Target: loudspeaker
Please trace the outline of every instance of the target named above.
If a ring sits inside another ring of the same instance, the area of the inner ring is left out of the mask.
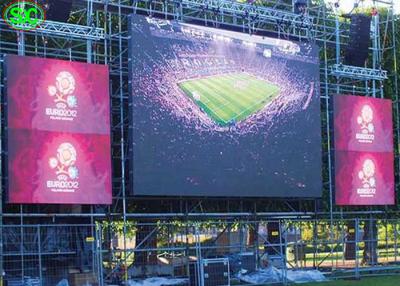
[[[267,225],[267,238],[269,243],[265,245],[265,252],[269,255],[279,255],[280,253],[281,247],[282,245],[282,252],[285,253],[284,242],[284,238],[282,237],[281,239],[280,227],[279,222],[268,222]]]
[[[345,260],[355,260],[356,258],[356,232],[357,230],[355,226],[355,222],[350,220],[347,224],[347,229],[345,242],[344,249],[344,254]]]
[[[306,12],[307,4],[307,0],[295,0],[294,5],[294,12],[297,14],[304,14]]]
[[[66,22],[69,18],[72,7],[72,1],[74,0],[43,0],[39,2],[44,8],[46,12],[46,20],[48,20],[60,22]]]
[[[363,264],[372,265],[377,265],[378,261],[378,231],[376,223],[378,222],[371,220],[366,220],[364,226],[364,234],[363,238],[365,245],[363,253],[363,261],[362,259]]]
[[[352,14],[351,17],[350,33],[349,36],[350,40],[348,45],[345,51],[345,64],[348,65],[363,67],[368,57],[369,51],[370,37],[371,17],[363,14]]]

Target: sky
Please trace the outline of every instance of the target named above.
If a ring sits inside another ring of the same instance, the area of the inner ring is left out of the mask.
[[[358,0],[339,0],[340,6],[340,10],[341,10],[346,13],[350,12],[354,6],[354,2],[358,2],[360,3],[360,7],[369,7],[373,5],[373,1],[371,0],[366,0],[362,1]],[[395,7],[395,12],[398,14],[400,14],[400,0],[393,0]],[[336,3],[338,0],[326,0],[326,2]],[[383,4],[378,4],[379,5],[381,5],[388,6]]]

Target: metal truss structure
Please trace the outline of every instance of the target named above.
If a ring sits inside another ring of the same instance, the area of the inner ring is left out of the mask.
[[[336,64],[331,66],[331,74],[337,77],[349,78],[365,80],[375,80],[382,81],[388,79],[387,75],[387,71],[367,68],[358,67],[339,64]]]
[[[155,225],[159,221],[201,221],[210,220],[214,222],[228,220],[251,221],[250,225],[256,227],[261,219],[308,219],[325,218],[330,226],[330,237],[333,242],[334,220],[347,217],[355,218],[387,215],[388,210],[380,208],[361,211],[349,211],[335,206],[333,200],[333,179],[332,125],[330,113],[332,95],[341,93],[383,97],[389,88],[393,96],[396,139],[400,136],[398,88],[398,72],[396,60],[389,66],[383,62],[384,55],[395,58],[398,36],[395,31],[395,18],[392,0],[374,1],[384,6],[382,15],[374,16],[371,50],[371,64],[366,68],[343,65],[342,51],[349,42],[349,21],[339,16],[335,8],[325,5],[323,1],[310,1],[305,14],[295,14],[290,0],[266,0],[259,4],[257,0],[253,4],[226,0],[77,0],[72,13],[74,24],[46,21],[36,31],[18,32],[10,28],[0,19],[0,55],[9,53],[106,64],[110,66],[112,121],[113,197],[113,205],[109,207],[86,206],[76,207],[28,206],[24,205],[14,206],[0,204],[0,231],[3,225],[18,225],[22,229],[28,225],[39,224],[84,223],[90,225],[92,233],[97,233],[94,223],[114,223],[122,234],[124,255],[118,255],[111,250],[107,259],[115,266],[107,276],[115,274],[119,266],[127,264],[127,258],[134,252],[151,250],[151,245],[143,243],[151,238],[152,232],[143,227],[144,237],[142,245],[129,249],[127,234],[139,224],[148,221]],[[128,118],[128,105],[129,91],[128,68],[129,60],[128,47],[129,35],[128,16],[133,13],[189,22],[193,21],[214,27],[239,30],[246,33],[266,35],[295,40],[316,42],[321,47],[320,83],[321,97],[323,148],[324,199],[328,204],[328,210],[320,211],[321,202],[317,200],[300,201],[287,199],[283,200],[259,202],[251,200],[233,200],[219,201],[203,199],[178,199],[172,200],[160,199],[148,200],[132,198],[129,179],[128,132],[130,125]],[[104,229],[108,239],[116,232],[115,228],[109,227]],[[399,153],[396,146],[396,175],[399,169]],[[0,65],[0,87],[3,92],[3,73]],[[3,187],[0,193],[0,201],[4,202]],[[182,230],[187,236],[190,229]],[[209,201],[213,202],[213,208],[209,207]],[[2,253],[0,236],[0,258]],[[387,85],[388,79],[393,84]],[[397,175],[396,180],[398,186],[399,180]],[[157,206],[159,211],[153,212]],[[7,176],[2,172],[1,177]]]
[[[258,20],[262,23],[279,23],[296,26],[300,29],[303,29],[308,31],[312,29],[313,18],[308,15],[302,15],[282,10],[261,6],[251,5],[230,1],[210,0],[206,1],[198,0],[184,0],[180,1],[175,1],[185,7],[189,7],[198,11],[211,11],[217,16],[225,14],[229,16],[233,15],[238,18],[248,19],[250,23]]]
[[[83,39],[94,40],[100,40],[104,39],[104,28],[91,27],[66,23],[62,23],[48,20],[43,22],[36,28],[36,32],[43,34],[50,35],[57,35],[61,37],[67,37]],[[19,24],[14,27],[18,29],[23,29],[29,26],[26,24]]]

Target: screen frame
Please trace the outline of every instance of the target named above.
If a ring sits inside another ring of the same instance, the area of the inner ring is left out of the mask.
[[[306,194],[303,196],[269,196],[264,194],[259,196],[244,195],[242,194],[228,196],[224,195],[199,195],[193,194],[175,195],[168,194],[164,195],[158,194],[151,194],[147,195],[141,194],[137,194],[134,189],[135,181],[136,179],[134,173],[135,164],[134,161],[135,152],[133,147],[135,135],[132,127],[134,110],[133,105],[133,98],[132,75],[133,68],[132,64],[133,60],[133,53],[131,41],[134,39],[133,31],[134,17],[140,17],[145,18],[145,16],[131,14],[128,18],[130,41],[128,45],[128,60],[129,64],[128,71],[129,106],[128,110],[129,114],[128,115],[130,126],[128,133],[128,155],[129,181],[128,188],[129,197],[140,199],[162,198],[173,199],[181,198],[188,199],[210,198],[215,199],[227,199],[225,198],[238,199],[244,198],[255,199],[286,200],[294,199],[309,200],[314,200],[322,198],[323,194],[322,175],[322,160],[323,162],[322,138],[321,134],[322,128],[322,123],[320,119],[318,122],[319,126],[317,127],[319,131],[319,152],[320,162],[318,162],[321,167],[319,171],[320,183],[320,189],[317,194],[310,195]],[[317,94],[319,103],[320,101],[320,76],[318,72]],[[232,30],[211,28],[215,30],[224,30],[235,33],[249,35],[246,33],[242,33]],[[175,22],[179,24],[188,22],[177,21],[175,20],[170,20],[171,22]],[[318,118],[321,118],[321,109],[319,106]],[[292,40],[288,40],[294,43],[305,43]],[[201,27],[205,27],[205,26],[194,24],[190,25]],[[320,60],[317,56],[318,64],[318,69],[320,65]],[[312,42],[308,42],[309,44],[313,44]],[[314,44],[317,48],[319,47]]]

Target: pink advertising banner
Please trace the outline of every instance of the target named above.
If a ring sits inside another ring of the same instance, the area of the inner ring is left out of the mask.
[[[343,95],[336,95],[334,99],[334,129],[335,151],[335,196],[337,205],[389,205],[395,203],[394,179],[394,166],[392,112],[392,104],[391,100],[371,98],[371,97]]]
[[[7,55],[7,99],[9,119],[8,128],[28,129],[84,133],[110,134],[110,114],[108,72],[108,66],[39,58]]]
[[[389,152],[393,152],[393,137],[392,114],[392,104],[391,100],[374,98],[361,96],[338,95],[334,97],[334,124],[335,150],[364,151]]]
[[[6,58],[7,87],[8,161],[8,203],[45,204],[112,204],[111,182],[110,117],[108,70],[107,66],[38,58],[9,55]]]
[[[10,186],[9,201],[15,203],[37,203],[90,204],[105,204],[111,201],[111,178],[109,154],[110,150],[109,139],[107,135],[101,135],[21,130],[10,130],[9,136],[13,146],[9,150],[9,182]]]
[[[337,151],[335,156],[336,174],[336,204],[341,205],[390,205],[395,203],[394,198],[394,176],[393,167],[394,161],[393,153],[389,152],[365,152],[343,151]]]

